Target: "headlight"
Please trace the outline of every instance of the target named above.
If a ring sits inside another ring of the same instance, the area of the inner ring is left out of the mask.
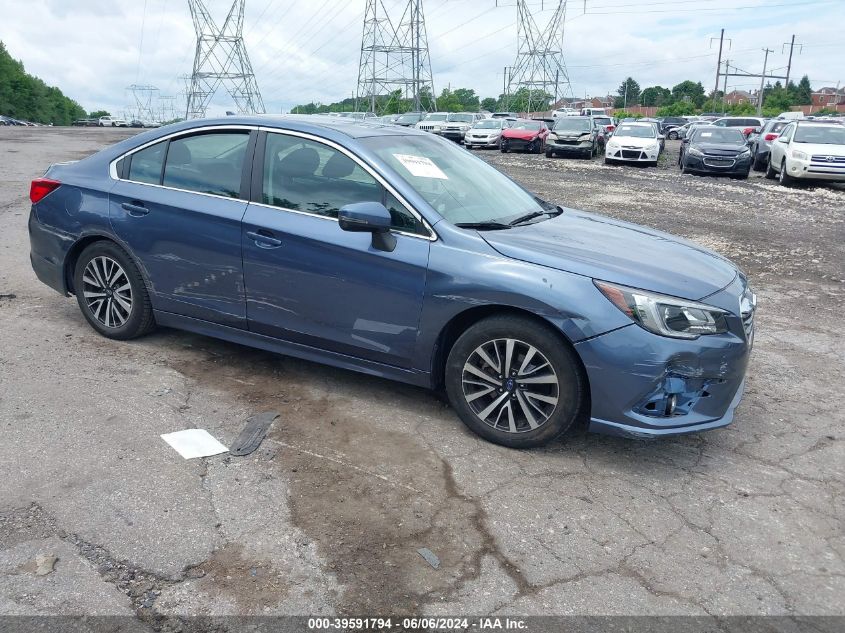
[[[704,156],[703,152],[696,148],[690,148],[688,151],[689,154],[695,156],[699,157],[703,157]]]
[[[798,150],[793,150],[791,155],[793,159],[800,160],[808,160],[808,157],[809,158],[807,154]]]
[[[741,159],[742,158],[750,157],[751,153],[750,149],[745,149],[738,155]]]
[[[589,133],[585,134],[582,134],[579,138],[578,140],[581,141],[586,141],[591,139],[592,137],[593,136]]]
[[[548,139],[553,140],[558,140],[558,136],[554,133],[551,133],[548,135]]]
[[[718,308],[687,300],[644,291],[594,280],[595,285],[613,304],[641,327],[656,334],[674,338],[695,339],[702,335],[722,334],[728,331],[725,316],[727,312]]]
[[[614,141],[611,141],[607,143],[607,148],[610,149],[617,149],[621,146],[618,142]]]

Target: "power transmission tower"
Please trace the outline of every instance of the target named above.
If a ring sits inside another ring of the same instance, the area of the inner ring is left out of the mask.
[[[392,109],[400,109],[393,98],[398,90],[401,99],[412,101],[414,111],[423,111],[431,107],[436,109],[436,104],[422,0],[408,0],[398,21],[392,19],[382,0],[366,0],[365,14],[356,97],[356,110],[366,107],[373,112],[379,113]],[[425,93],[431,96],[425,99]]]
[[[518,24],[518,48],[517,57],[511,71],[506,99],[510,99],[519,91],[523,89],[527,91],[528,99],[526,110],[528,114],[540,110],[546,110],[549,96],[556,102],[562,94],[571,93],[571,88],[563,56],[563,25],[566,9],[567,0],[558,0],[553,14],[544,29],[540,30],[528,4],[528,0],[517,0]]]
[[[243,28],[245,0],[234,0],[222,26],[218,28],[202,0],[188,0],[197,38],[194,64],[187,96],[186,119],[204,118],[208,105],[222,83],[232,98],[239,113],[247,114],[264,113],[265,109],[243,39]]]
[[[127,87],[127,89],[132,95],[134,101],[133,105],[129,106],[129,110],[131,119],[147,122],[151,122],[158,119],[154,111],[153,102],[159,90],[157,87],[149,85],[140,85],[134,84]]]
[[[171,95],[159,95],[159,104],[160,104],[158,121],[161,122],[173,121],[177,118],[175,106],[176,97]]]

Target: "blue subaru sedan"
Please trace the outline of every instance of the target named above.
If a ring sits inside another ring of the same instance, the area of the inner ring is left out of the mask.
[[[471,430],[492,442],[516,448],[544,445],[586,418],[592,431],[632,437],[669,436],[729,425],[741,397],[754,331],[755,296],[737,266],[709,250],[664,233],[544,201],[454,143],[412,129],[323,117],[231,117],[187,122],[140,134],[80,161],[55,165],[31,185],[31,263],[39,279],[60,293],[75,295],[84,317],[102,336],[124,340],[141,336],[159,324],[445,392],[458,415]]]

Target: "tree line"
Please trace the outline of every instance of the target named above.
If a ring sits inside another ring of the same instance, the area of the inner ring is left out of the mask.
[[[21,120],[54,125],[69,125],[75,120],[85,116],[85,111],[78,103],[64,95],[58,88],[46,85],[42,80],[25,72],[23,64],[11,57],[2,41],[0,41],[0,114]]]
[[[725,94],[721,91],[711,92],[708,96],[701,82],[684,81],[669,89],[658,85],[642,89],[639,83],[631,77],[627,77],[618,88],[614,101],[614,108],[621,109],[637,106],[658,107],[657,116],[681,116],[703,111],[714,112],[726,111],[733,114],[751,114],[756,110],[755,103],[743,103],[725,106],[724,102]],[[763,113],[767,116],[775,116],[796,106],[812,104],[812,87],[808,76],[804,75],[797,84],[791,81],[786,87],[778,80],[774,85],[767,83],[763,91]]]

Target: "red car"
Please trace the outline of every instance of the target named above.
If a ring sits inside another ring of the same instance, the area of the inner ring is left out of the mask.
[[[530,153],[540,153],[544,152],[546,139],[549,133],[549,130],[545,122],[536,120],[518,120],[513,126],[504,130],[502,134],[501,149],[501,153],[506,153],[511,150],[519,150]]]

